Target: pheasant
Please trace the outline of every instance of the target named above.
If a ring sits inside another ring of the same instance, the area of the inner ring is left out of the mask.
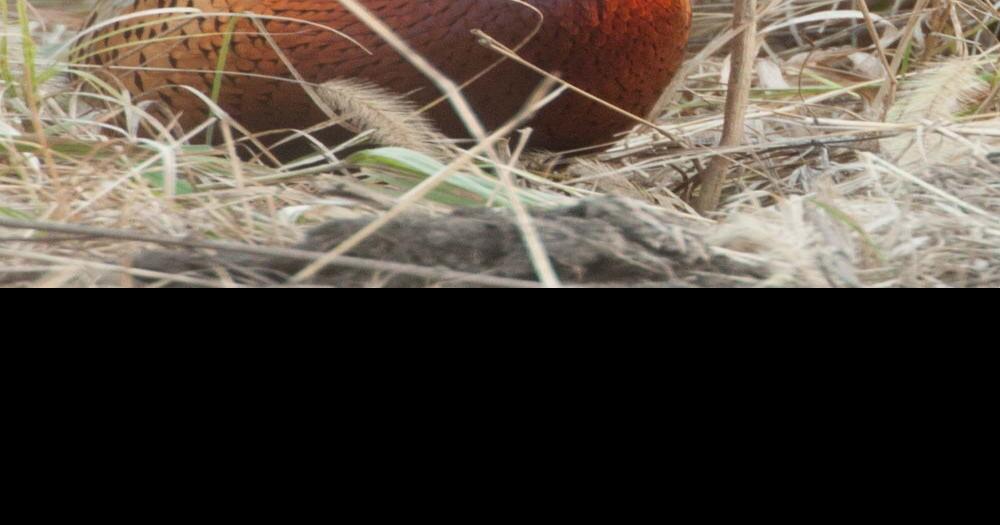
[[[333,80],[350,79],[367,82],[402,95],[421,107],[442,96],[433,83],[336,0],[107,0],[88,23],[93,26],[110,17],[122,17],[118,22],[95,28],[82,50],[82,61],[112,76],[137,98],[162,102],[186,129],[204,121],[208,111],[203,99],[193,93],[211,94],[223,48],[230,39],[218,105],[249,131],[301,130],[330,120],[299,82],[318,84]],[[407,44],[457,84],[464,84],[463,93],[487,129],[496,129],[518,112],[542,78],[524,65],[508,59],[488,70],[501,57],[478,42],[471,30],[478,29],[517,52],[526,61],[631,114],[644,116],[651,110],[683,60],[691,19],[690,0],[359,0],[362,5],[387,24]],[[564,150],[603,144],[634,125],[633,119],[570,90],[542,109],[531,121],[533,148]],[[429,116],[439,130],[453,137],[468,136],[466,129],[447,103],[430,108]],[[167,8],[201,9],[196,15],[171,12]],[[230,14],[240,15],[232,26]]]

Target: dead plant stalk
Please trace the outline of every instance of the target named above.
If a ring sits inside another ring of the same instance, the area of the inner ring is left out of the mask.
[[[728,84],[724,126],[720,148],[740,146],[744,140],[745,121],[752,83],[753,68],[757,47],[757,0],[737,0],[734,4],[733,25],[741,34],[734,42],[731,57],[731,70]],[[722,189],[733,160],[723,156],[716,156],[712,160],[705,174],[694,208],[704,215],[714,211],[719,207]]]

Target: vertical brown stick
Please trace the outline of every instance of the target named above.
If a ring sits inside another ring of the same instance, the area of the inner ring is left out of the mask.
[[[744,140],[744,131],[745,117],[751,89],[754,60],[756,55],[757,25],[757,0],[734,0],[734,28],[742,31],[741,35],[734,41],[731,59],[731,70],[728,85],[725,122],[720,147],[739,146]],[[714,157],[705,174],[695,205],[696,210],[703,214],[717,210],[720,201],[722,189],[733,161],[723,156]]]
[[[909,48],[917,28],[921,22],[923,13],[931,0],[917,0],[909,20],[897,44],[889,74],[894,80],[883,83],[873,104],[875,111],[885,120],[891,107],[895,102],[898,85],[898,76],[904,60],[908,55]]]
[[[881,36],[874,23],[872,14],[866,0],[857,0],[857,3],[865,18],[865,24],[870,36],[874,42],[878,56],[883,66],[886,77],[886,82],[890,87],[891,93],[895,93],[898,88],[898,81],[896,77],[896,73],[889,62],[884,45],[881,40]],[[878,108],[878,113],[884,122],[887,116],[888,107]]]

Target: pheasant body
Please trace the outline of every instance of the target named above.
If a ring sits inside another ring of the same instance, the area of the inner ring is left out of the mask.
[[[84,61],[109,73],[136,96],[158,101],[179,115],[182,126],[195,126],[207,116],[205,102],[191,91],[210,94],[228,29],[233,28],[230,50],[221,82],[219,105],[252,133],[276,129],[305,129],[328,119],[296,81],[286,62],[307,82],[320,83],[341,78],[369,81],[424,105],[442,95],[426,77],[335,0],[111,0],[111,9],[92,19],[92,24],[109,15],[129,15],[157,9],[161,12],[120,21],[93,34],[84,52]],[[518,52],[524,59],[582,89],[633,114],[646,116],[682,62],[690,21],[690,0],[361,0],[363,5],[387,24],[417,52],[459,85],[474,78],[500,57],[477,42],[471,32],[478,28],[512,49],[531,37]],[[576,93],[566,93],[533,118],[532,146],[550,149],[567,149],[604,143],[634,124],[630,119]],[[462,90],[487,128],[497,128],[518,111],[542,78],[524,66],[508,60],[501,63]],[[438,104],[429,114],[444,133],[461,137],[467,133],[448,104]],[[195,16],[164,12],[162,8],[195,8],[204,12]],[[229,14],[261,14],[256,22],[243,15],[231,27]]]

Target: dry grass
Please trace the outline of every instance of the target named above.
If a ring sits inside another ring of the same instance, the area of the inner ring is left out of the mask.
[[[691,215],[698,179],[715,156],[725,156],[736,166],[724,188],[709,244],[720,254],[767,268],[766,277],[745,284],[768,286],[999,286],[1000,278],[1000,3],[993,0],[868,0],[870,18],[848,0],[761,0],[758,13],[761,43],[747,115],[744,146],[717,148],[724,124],[731,7],[727,0],[698,1],[695,32],[685,73],[667,92],[655,121],[671,138],[642,126],[611,149],[567,160],[550,155],[521,152],[515,134],[510,145],[484,134],[477,148],[459,150],[418,125],[399,127],[409,107],[384,94],[342,86],[329,102],[332,110],[349,113],[354,125],[395,146],[361,154],[344,163],[336,147],[303,162],[281,166],[240,159],[241,139],[234,123],[221,122],[227,145],[215,148],[197,143],[195,129],[182,133],[158,123],[144,107],[65,60],[68,29],[38,20],[73,16],[62,10],[34,13],[22,2],[13,2],[0,53],[0,204],[0,234],[0,284],[8,286],[130,286],[135,276],[190,282],[183,276],[151,276],[128,265],[136,254],[157,244],[109,236],[107,229],[152,235],[280,247],[293,245],[309,229],[331,218],[381,216],[414,207],[443,211],[465,206],[511,206],[531,241],[530,208],[557,206],[595,195],[627,196],[680,215]],[[544,246],[535,246],[536,267],[547,284],[556,284],[544,263]],[[47,232],[39,223],[79,225],[73,233]],[[163,131],[155,140],[147,138],[149,129]],[[231,285],[222,278],[205,284]]]

